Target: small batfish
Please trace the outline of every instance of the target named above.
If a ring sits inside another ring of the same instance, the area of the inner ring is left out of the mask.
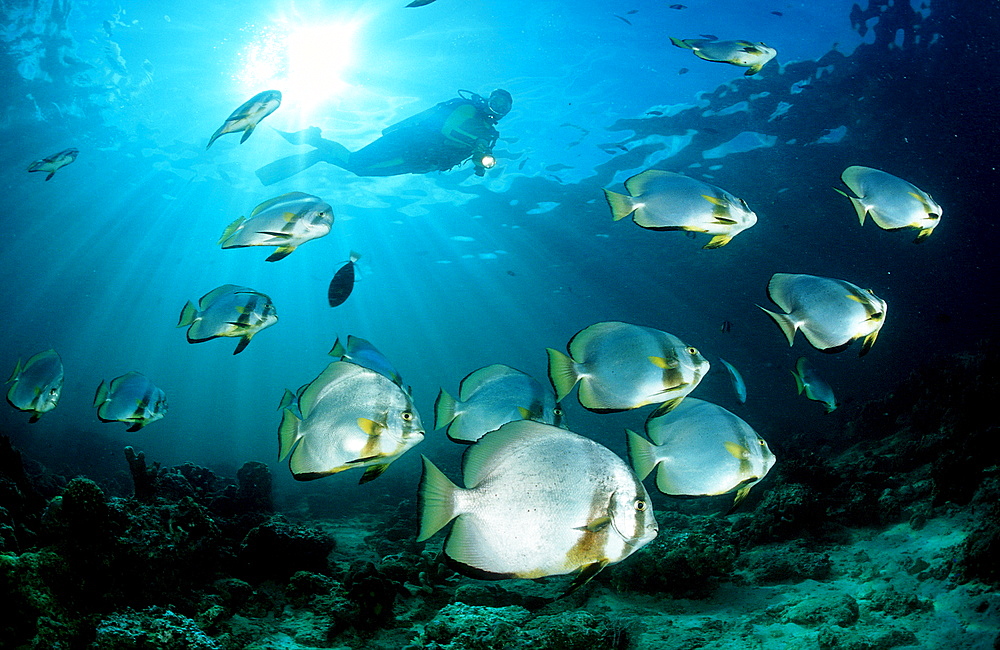
[[[59,169],[75,161],[79,152],[77,148],[70,148],[39,160],[32,162],[27,169],[28,172],[49,172],[44,180],[49,181]]]
[[[353,290],[355,282],[355,264],[361,255],[353,251],[351,251],[348,261],[336,272],[329,285],[328,290],[328,300],[330,307],[335,307],[344,303],[351,294]]]
[[[137,431],[149,424],[164,417],[167,409],[166,394],[143,375],[137,372],[130,372],[112,380],[110,384],[102,381],[95,394],[94,403],[99,419],[103,422],[122,422],[130,425],[126,430],[132,432]]]
[[[736,492],[733,508],[744,499],[751,487],[763,479],[776,460],[765,441],[743,420],[722,407],[696,398],[689,398],[672,412],[646,421],[646,432],[652,443],[633,431],[627,430],[628,454],[637,475],[643,479],[656,469],[656,487],[665,494],[677,496],[712,496]]]
[[[776,56],[777,51],[761,42],[754,43],[742,40],[730,41],[723,41],[704,39],[678,39],[671,36],[671,41],[675,46],[693,51],[695,55],[706,61],[728,63],[736,66],[748,68],[744,75],[749,76],[757,74],[763,66]]]
[[[330,232],[334,219],[332,207],[318,197],[301,192],[290,192],[266,201],[255,207],[248,219],[241,216],[225,229],[218,243],[224,249],[254,246],[277,246],[275,252],[268,257],[266,261],[277,261],[284,258],[305,242],[325,236]]]
[[[747,391],[745,383],[739,371],[731,364],[720,357],[720,360],[726,369],[732,381],[734,391],[740,403],[746,403]]]
[[[712,249],[726,245],[735,235],[753,226],[757,221],[757,216],[743,200],[713,185],[676,173],[657,170],[647,170],[624,181],[629,195],[603,190],[616,221],[632,214],[635,223],[642,227],[653,230],[681,230],[715,235],[703,248]]]
[[[832,389],[818,374],[815,367],[803,356],[796,363],[795,370],[791,371],[796,383],[798,394],[804,393],[808,399],[823,403],[827,414],[837,409],[837,403]]]
[[[462,443],[471,443],[508,422],[525,419],[560,426],[562,419],[562,412],[551,391],[523,372],[502,364],[495,364],[473,371],[461,381],[458,401],[442,388],[435,403],[435,429],[447,426],[446,433],[451,440]]]
[[[796,331],[801,330],[811,345],[824,352],[833,353],[845,350],[855,339],[864,338],[859,356],[864,356],[870,349],[884,323],[887,305],[870,290],[864,290],[846,281],[802,274],[775,273],[767,286],[769,298],[786,313],[775,313],[757,305],[775,320],[786,336],[791,347]]]
[[[376,347],[366,340],[352,335],[348,335],[346,347],[342,344],[338,337],[328,355],[339,360],[349,361],[375,371],[388,378],[398,385],[402,387],[402,378],[391,363]]]
[[[939,222],[943,212],[941,206],[928,194],[906,181],[886,172],[864,166],[850,166],[843,173],[841,178],[858,198],[853,197],[838,189],[835,190],[850,199],[857,212],[861,225],[865,222],[866,215],[870,214],[877,225],[886,230],[917,229],[918,233],[915,241],[920,242],[930,235]]]
[[[206,294],[200,299],[197,307],[189,300],[182,310],[177,327],[190,326],[187,332],[188,343],[197,343],[220,337],[236,337],[241,339],[233,353],[237,354],[243,351],[255,334],[277,322],[276,310],[269,296],[251,289],[235,285],[227,284],[219,287]]]
[[[330,364],[314,381],[300,389],[297,396],[286,390],[279,407],[283,411],[279,432],[279,461],[289,456],[289,466],[295,480],[311,480],[354,468],[367,467],[359,483],[367,482],[380,476],[392,462],[424,438],[424,430],[410,394],[380,373],[347,361],[337,361]]]
[[[720,326],[720,331],[723,333],[730,333],[732,329],[732,324],[729,320],[724,320]]]
[[[20,358],[7,382],[12,384],[6,395],[9,404],[18,410],[32,412],[28,422],[35,422],[44,414],[57,406],[64,380],[64,370],[59,355],[51,349],[33,355],[22,367]]]
[[[206,148],[210,148],[217,138],[225,134],[243,131],[243,135],[239,143],[246,141],[260,121],[269,115],[280,106],[282,95],[278,90],[268,90],[257,94],[240,106],[227,118],[223,124],[212,136]]]
[[[621,561],[653,539],[658,529],[646,489],[626,464],[606,447],[582,436],[551,425],[524,420],[508,423],[467,448],[463,456],[462,469],[466,489],[457,486],[423,456],[424,469],[418,489],[421,520],[418,541],[426,540],[455,519],[444,545],[445,556],[457,570],[480,579],[533,578],[578,572],[567,593],[583,585],[607,565]]]
[[[589,410],[600,413],[628,410],[655,403],[662,403],[653,414],[666,412],[673,408],[694,389],[710,368],[710,364],[695,348],[687,346],[675,336],[655,329],[619,322],[602,322],[590,326],[574,335],[567,345],[569,356],[550,348],[546,350],[549,358],[548,373],[558,401],[562,401],[576,383],[580,383],[578,397],[581,404]]]

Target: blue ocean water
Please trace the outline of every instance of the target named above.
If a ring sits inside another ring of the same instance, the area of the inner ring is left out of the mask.
[[[413,496],[420,465],[418,454],[407,454],[376,482],[357,488],[351,472],[303,486],[277,463],[278,402],[284,390],[309,382],[331,361],[325,354],[338,336],[359,335],[379,347],[411,386],[429,435],[417,450],[452,468],[462,449],[431,429],[434,396],[480,366],[503,362],[546,381],[546,346],[562,350],[572,334],[600,320],[619,320],[663,329],[702,351],[715,366],[695,395],[734,409],[779,449],[791,434],[835,439],[851,406],[883,395],[915,368],[991,334],[996,288],[983,214],[996,190],[984,114],[969,113],[987,81],[976,77],[988,45],[948,21],[948,2],[912,3],[923,32],[900,28],[889,44],[877,43],[876,15],[862,31],[851,25],[851,2],[725,1],[571,3],[440,0],[415,9],[398,2],[113,3],[56,1],[3,3],[0,203],[6,231],[0,243],[1,368],[53,347],[65,363],[66,381],[60,406],[32,426],[14,409],[0,409],[0,425],[19,446],[68,473],[122,466],[121,447],[130,444],[166,466],[191,461],[231,475],[248,459],[270,463],[286,500],[301,494]],[[513,93],[513,111],[499,123],[498,165],[478,179],[468,164],[447,172],[368,179],[323,163],[267,188],[253,171],[300,150],[275,133],[319,126],[325,136],[356,150],[390,125],[468,89],[485,95],[498,86]],[[822,355],[799,339],[791,349],[765,313],[767,279],[777,271],[838,277],[873,290],[889,302],[887,322],[871,354]],[[602,191],[649,167],[683,172],[708,180],[747,200],[761,220],[721,250],[701,250],[704,240],[612,221]],[[931,193],[944,207],[943,223],[925,243],[913,245],[911,235],[860,225],[848,201],[834,192],[841,170],[852,163],[886,169]],[[272,264],[263,248],[221,250],[216,242],[225,226],[267,199],[292,190],[319,195],[334,207],[333,232]],[[175,325],[182,305],[225,283],[246,285],[272,296],[280,319],[235,357],[229,338],[191,345]],[[97,384],[134,369],[167,392],[168,416],[135,434],[97,420],[91,401]],[[700,60],[668,40],[705,35],[766,42],[779,52],[758,76],[746,78],[743,68]],[[283,104],[243,143],[227,134],[206,151],[206,141],[235,107],[266,88],[283,92]],[[648,409],[609,416],[588,413],[571,397],[566,404],[569,427],[624,452],[624,427],[640,428]],[[789,370],[804,354],[828,380],[845,406],[831,415],[797,395]],[[325,300],[327,283],[352,250],[361,253],[356,290],[346,304],[331,310]],[[73,146],[80,157],[49,180],[25,171],[30,162]],[[739,406],[718,357],[736,364],[746,378],[750,398]],[[904,91],[890,97],[878,90],[894,83]]]

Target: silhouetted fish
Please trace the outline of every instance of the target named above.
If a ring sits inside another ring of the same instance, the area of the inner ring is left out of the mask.
[[[352,251],[348,262],[337,271],[330,283],[328,290],[328,302],[331,307],[336,307],[343,303],[352,293],[355,281],[355,270],[354,265],[361,255]]]
[[[436,0],[414,0],[405,6],[407,7],[417,7],[424,6],[430,4]]]
[[[773,11],[770,13],[776,16],[783,16],[783,13],[779,11]]]
[[[678,70],[678,74],[681,75],[685,74],[689,72],[689,69],[685,67],[683,67]]]
[[[622,16],[615,14],[614,16],[629,25],[633,24],[627,19]]]
[[[661,111],[655,110],[651,110],[646,112],[647,115],[658,116],[662,116],[664,113]]]
[[[732,323],[725,319],[721,324],[720,331],[724,333],[730,333],[732,328]]]
[[[671,4],[673,5],[669,5],[669,8],[677,10],[682,10],[687,8],[687,6],[682,4]]]

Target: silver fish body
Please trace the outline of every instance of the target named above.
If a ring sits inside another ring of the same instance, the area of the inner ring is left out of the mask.
[[[688,398],[670,413],[646,420],[646,432],[652,442],[632,431],[627,431],[629,456],[637,475],[643,479],[656,469],[656,485],[662,493],[677,496],[713,496],[736,492],[735,506],[743,499],[751,488],[767,474],[776,460],[766,442],[743,420],[722,407],[696,398]]]
[[[804,393],[808,399],[817,401],[823,404],[828,414],[837,408],[837,402],[833,391],[827,382],[820,377],[814,366],[803,356],[797,361],[795,369],[792,373],[795,378],[798,394]]]
[[[279,461],[288,456],[290,470],[296,480],[310,480],[358,467],[367,468],[360,482],[370,481],[382,474],[390,464],[424,438],[424,430],[410,394],[385,376],[368,368],[346,361],[332,362],[313,382],[301,388],[295,397],[287,390],[279,407],[282,411],[282,419],[279,429]]]
[[[525,373],[502,364],[496,364],[473,371],[461,381],[457,400],[442,388],[435,403],[435,429],[447,426],[446,433],[454,442],[471,443],[508,422],[519,420],[531,420],[558,426],[562,423],[562,412],[552,391]]]
[[[178,327],[188,326],[187,338],[190,343],[197,343],[220,337],[236,337],[241,339],[233,353],[238,354],[244,350],[254,335],[277,322],[276,310],[269,296],[245,287],[227,284],[219,287],[204,295],[196,307],[191,301],[187,302],[179,317]]]
[[[122,422],[128,424],[128,431],[136,431],[164,417],[168,406],[164,391],[157,387],[145,376],[137,372],[130,372],[114,379],[109,383],[102,381],[95,394],[94,405],[98,410],[98,417],[104,422]]]
[[[635,223],[645,228],[655,230],[680,230],[710,234],[714,237],[703,247],[710,249],[726,245],[734,236],[756,224],[757,217],[744,200],[716,186],[677,173],[658,170],[647,170],[624,181],[629,195],[603,190],[616,221],[631,214]]]
[[[778,313],[759,307],[771,316],[785,334],[791,347],[796,332],[801,330],[811,345],[824,352],[833,353],[845,350],[855,339],[863,339],[863,344],[858,356],[866,355],[874,343],[885,321],[887,303],[869,290],[864,290],[854,284],[841,280],[803,274],[776,273],[772,276],[767,289],[770,299],[786,313]]]
[[[334,219],[332,207],[318,197],[301,192],[290,192],[261,203],[252,212],[249,218],[240,217],[227,227],[219,241],[223,249],[257,246],[276,246],[276,250],[266,261],[276,261],[285,257],[302,244],[330,233]]]
[[[465,451],[462,465],[465,488],[457,487],[426,458],[419,488],[421,527],[418,542],[427,539],[454,519],[443,549],[452,564],[465,574],[485,578],[535,578],[579,572],[570,590],[582,585],[606,565],[623,560],[655,537],[658,529],[645,488],[626,464],[608,449],[587,438],[551,425],[520,419],[487,434]]]
[[[52,349],[32,355],[22,367],[19,359],[7,383],[12,383],[6,395],[9,404],[22,411],[31,412],[30,422],[36,422],[41,415],[55,408],[61,395],[64,379],[64,371],[60,356]]]
[[[920,242],[930,235],[939,224],[943,209],[930,195],[904,180],[881,170],[860,166],[850,166],[843,172],[842,179],[856,196],[851,196],[841,191],[836,190],[850,199],[857,212],[861,225],[865,222],[866,215],[870,214],[878,226],[886,230],[915,229],[919,231],[915,241]]]
[[[578,400],[586,409],[597,412],[612,412],[632,409],[655,403],[661,404],[654,413],[668,412],[697,386],[710,367],[709,362],[694,348],[686,345],[675,336],[659,330],[620,322],[600,322],[577,332],[567,345],[568,356],[549,347],[549,377],[559,402],[579,383]]]
[[[247,140],[261,120],[269,115],[280,106],[282,95],[278,90],[268,90],[257,94],[245,102],[233,112],[213,135],[205,149],[210,148],[217,138],[225,134],[243,131],[243,135],[240,141],[241,144]]]
[[[675,46],[693,51],[695,55],[704,60],[714,62],[728,63],[736,66],[749,68],[743,75],[750,76],[757,74],[763,66],[776,56],[777,51],[761,42],[751,42],[742,40],[724,41],[708,39],[679,39],[671,37],[671,41]]]
[[[78,149],[74,148],[70,148],[33,162],[28,166],[28,172],[47,172],[46,181],[50,180],[58,170],[75,161],[79,153]]]

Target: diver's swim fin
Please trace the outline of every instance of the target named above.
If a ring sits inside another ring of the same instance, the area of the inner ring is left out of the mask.
[[[284,180],[310,167],[319,162],[326,162],[346,169],[351,152],[341,145],[330,141],[325,141],[322,149],[316,149],[300,154],[296,154],[279,159],[261,167],[255,172],[263,185],[268,186]]]
[[[311,126],[296,132],[285,132],[278,129],[274,129],[281,137],[291,144],[308,144],[317,148],[322,148],[324,141],[321,135],[321,130],[317,127]]]

